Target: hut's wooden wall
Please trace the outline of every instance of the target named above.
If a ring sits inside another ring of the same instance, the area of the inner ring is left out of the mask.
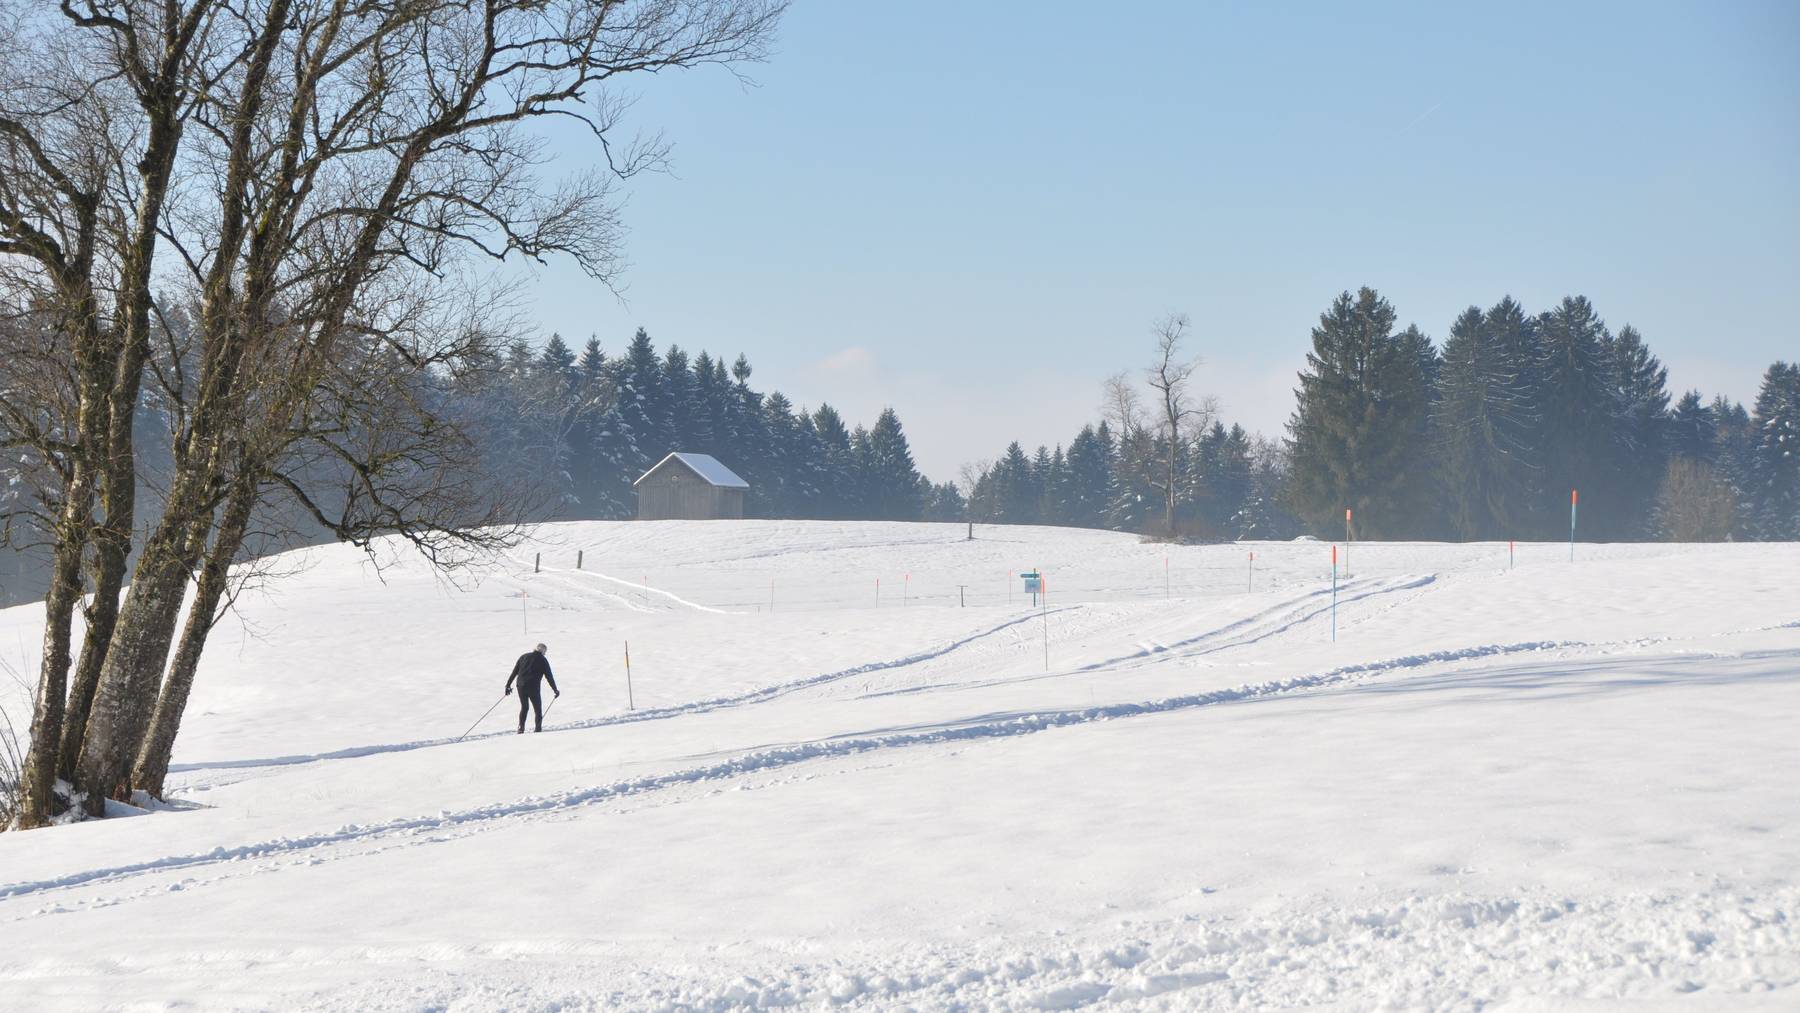
[[[718,488],[703,480],[676,462],[671,462],[637,484],[639,519],[714,519],[741,518],[743,514],[743,490]]]

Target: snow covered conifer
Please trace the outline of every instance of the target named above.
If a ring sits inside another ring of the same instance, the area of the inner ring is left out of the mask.
[[[1540,354],[1538,366],[1542,415],[1541,450],[1544,472],[1544,495],[1547,504],[1567,504],[1570,489],[1582,489],[1584,528],[1589,534],[1608,538],[1618,529],[1621,513],[1617,479],[1616,404],[1607,349],[1609,337],[1605,325],[1586,298],[1575,295],[1539,318]],[[1541,536],[1567,531],[1561,507],[1547,507]]]
[[[1111,474],[1110,432],[1104,442],[1099,431],[1090,425],[1083,428],[1070,444],[1065,459],[1067,475],[1064,508],[1067,523],[1083,527],[1100,527],[1104,525]],[[1107,424],[1102,421],[1100,429],[1105,431]]]
[[[1288,425],[1292,472],[1288,492],[1293,510],[1318,534],[1341,532],[1344,508],[1355,508],[1362,531],[1370,537],[1416,536],[1429,508],[1430,476],[1418,463],[1424,458],[1430,405],[1428,342],[1414,327],[1398,335],[1393,331],[1396,315],[1391,305],[1367,286],[1355,294],[1342,292],[1312,331],[1313,350],[1301,375],[1296,409]]]
[[[576,362],[576,356],[558,333],[552,334],[539,358],[541,365],[560,374],[571,372]]]
[[[871,471],[870,477],[875,517],[891,520],[918,520],[922,515],[924,506],[919,475],[900,421],[892,407],[882,411],[869,435]]]
[[[850,515],[851,492],[854,479],[850,435],[839,413],[829,403],[822,403],[813,415],[813,426],[821,448],[819,510],[821,516],[830,519],[843,519]]]
[[[1716,422],[1711,409],[1698,390],[1690,390],[1681,397],[1672,411],[1668,429],[1667,450],[1671,457],[1681,457],[1709,463],[1713,461],[1716,450]]]
[[[647,468],[673,450],[663,421],[666,416],[664,388],[659,360],[647,331],[639,327],[628,347],[619,371],[619,407],[626,426],[633,435],[638,456],[633,468]]]
[[[1620,462],[1618,489],[1618,534],[1632,538],[1649,535],[1654,496],[1667,471],[1669,429],[1667,371],[1649,349],[1636,329],[1626,324],[1606,346],[1611,362],[1609,372],[1614,400],[1614,434]]]
[[[1532,484],[1532,407],[1524,377],[1529,364],[1520,346],[1528,321],[1509,297],[1485,313],[1470,306],[1453,323],[1443,351],[1434,421],[1434,436],[1450,532],[1464,539],[1497,538],[1527,530],[1527,493]]]
[[[1752,444],[1750,448],[1745,490],[1752,534],[1762,540],[1789,540],[1800,538],[1800,365],[1777,361],[1766,371],[1751,420]]]
[[[671,344],[664,355],[661,365],[664,415],[662,419],[664,430],[668,435],[671,450],[688,451],[696,435],[693,431],[693,418],[689,413],[695,402],[694,379],[687,354],[677,344]]]

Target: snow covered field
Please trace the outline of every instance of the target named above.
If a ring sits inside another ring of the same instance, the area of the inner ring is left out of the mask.
[[[1506,545],[1356,545],[1331,641],[1329,546],[1315,542],[1170,548],[1104,532],[937,525],[750,522],[549,525],[501,566],[453,586],[401,554],[381,575],[352,549],[322,548],[292,557],[299,574],[245,600],[213,637],[176,754],[177,811],[0,837],[0,1005],[9,1008],[521,1009],[1256,1007],[1586,1009],[1653,1002],[1677,1009],[1800,1009],[1800,545],[1610,546],[1523,545],[1509,570]],[[541,638],[564,689],[540,736],[516,736],[512,700],[454,741],[497,697],[514,657]],[[0,658],[34,678],[40,608],[0,611]],[[1047,607],[1031,610],[1016,575],[1037,566],[1050,579]],[[0,702],[23,728],[27,688],[4,681]],[[634,710],[628,710],[622,645],[630,640]]]

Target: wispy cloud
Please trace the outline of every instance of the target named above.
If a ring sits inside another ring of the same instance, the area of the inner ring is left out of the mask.
[[[1440,109],[1443,103],[1440,101],[1432,105],[1417,116],[1398,132],[1403,134],[1411,130]]]
[[[873,369],[875,364],[875,354],[866,347],[854,346],[834,353],[819,361],[814,368],[831,373],[865,372]]]

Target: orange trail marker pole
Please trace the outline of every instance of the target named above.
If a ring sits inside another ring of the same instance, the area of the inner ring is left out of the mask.
[[[1571,493],[1570,549],[1570,561],[1574,562],[1576,526],[1578,503],[1578,490],[1572,488]]]
[[[1253,593],[1254,562],[1254,551],[1249,552],[1247,586],[1247,593]]]
[[[1335,643],[1336,623],[1337,588],[1337,548],[1334,544],[1332,548],[1332,590],[1331,625],[1331,639]]]
[[[1345,511],[1346,539],[1344,565],[1344,575],[1347,580],[1350,576],[1350,562],[1351,530],[1352,510],[1347,507]]]

